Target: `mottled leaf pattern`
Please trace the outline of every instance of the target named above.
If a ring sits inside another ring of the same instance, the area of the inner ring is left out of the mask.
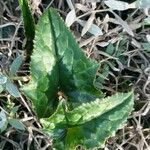
[[[133,109],[133,94],[134,93],[131,92],[127,93],[118,93],[110,97],[92,102],[87,104],[82,104],[82,106],[80,106],[71,111],[65,111],[61,102],[56,112],[50,118],[41,120],[44,126],[44,131],[48,134],[53,138],[54,138],[54,144],[57,149],[61,150],[65,149],[66,150],[71,150],[76,148],[76,146],[80,145],[84,145],[86,149],[89,149],[95,147],[103,147],[106,139],[107,138],[115,133],[118,128],[126,121],[129,115]],[[61,135],[57,133],[61,131]],[[92,114],[92,110],[93,108],[93,112]]]
[[[63,91],[68,99],[68,101],[72,107],[78,106],[84,102],[87,102],[93,100],[98,97],[102,97],[101,92],[94,88],[93,84],[95,77],[95,75],[99,65],[95,62],[86,58],[86,57],[79,47],[72,35],[67,28],[55,10],[52,9],[45,12],[41,18],[37,26],[35,38],[33,55],[31,57],[31,74],[32,78],[29,84],[22,89],[28,97],[32,100],[37,113],[39,117],[49,117],[54,111],[57,104],[57,93],[59,90]]]
[[[33,55],[31,57],[31,81],[26,85],[22,89],[25,95],[32,100],[35,110],[43,126],[44,131],[51,137],[54,139],[54,147],[59,150],[74,150],[78,145],[82,145],[85,149],[92,149],[95,147],[103,147],[106,139],[115,133],[118,128],[126,121],[133,108],[133,92],[125,93],[118,93],[110,97],[102,98],[103,94],[94,87],[94,83],[95,77],[99,64],[87,58],[81,50],[70,32],[54,9],[50,9],[44,13],[38,23],[36,30]],[[58,94],[61,90],[62,95]]]

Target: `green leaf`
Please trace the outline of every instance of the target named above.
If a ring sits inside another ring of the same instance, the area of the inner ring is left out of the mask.
[[[2,74],[0,74],[0,93],[1,93],[5,90],[5,86],[7,82],[7,77]]]
[[[132,8],[131,6],[130,8],[130,4],[126,2],[114,0],[107,0],[103,2],[110,8],[114,10],[118,10],[121,11],[126,10]]]
[[[112,56],[114,54],[115,50],[115,48],[112,43],[110,43],[107,48],[106,50],[106,54],[107,53]]]
[[[55,127],[54,124],[60,127],[60,126],[65,125],[69,126],[80,125],[85,123],[109,111],[118,106],[128,99],[132,94],[132,92],[128,92],[130,93],[117,93],[117,94],[110,97],[107,97],[102,99],[98,99],[89,103],[84,103],[81,105],[72,110],[71,111],[67,109],[67,105],[64,99],[60,101],[56,110],[55,113],[48,118],[45,118],[40,120],[43,125],[44,123],[44,127],[54,128]],[[113,100],[113,104],[112,102]]]
[[[95,82],[96,86],[97,87],[100,89],[103,89],[103,84],[104,84],[106,80],[109,80],[107,78],[109,74],[109,70],[110,68],[108,64],[107,63],[103,63],[102,65],[101,63],[100,72],[96,80],[96,84]]]
[[[14,60],[10,66],[10,73],[12,76],[16,75],[16,74],[20,67],[23,61],[23,56],[19,55],[21,56],[19,56]]]
[[[7,77],[1,74],[0,75],[0,85],[2,85],[6,83],[7,81]]]
[[[148,0],[137,0],[136,3],[137,7],[141,9],[150,8],[150,1]]]
[[[19,4],[21,8],[23,18],[25,33],[27,40],[25,47],[27,51],[27,54],[30,55],[31,55],[33,48],[33,41],[35,34],[35,25],[33,17],[30,9],[28,4],[28,0],[19,0]]]
[[[8,121],[11,126],[17,129],[21,130],[25,130],[25,126],[17,119],[9,119]]]
[[[55,128],[54,124],[55,125],[59,124],[60,126],[60,124],[65,125],[67,124],[65,114],[65,101],[63,100],[62,99],[59,103],[57,108],[53,115],[52,114],[50,118],[46,118],[40,119],[40,121],[44,126],[46,128],[50,129],[51,127],[51,129]]]
[[[133,108],[133,92],[125,93],[119,93],[111,97],[100,99],[104,95],[94,87],[95,77],[99,64],[87,58],[79,47],[75,40],[57,13],[53,8],[45,12],[40,19],[37,25],[34,44],[34,50],[31,59],[31,79],[29,83],[22,88],[23,92],[32,102],[35,110],[42,124],[44,130],[50,137],[54,139],[54,146],[60,150],[73,150],[79,145],[81,145],[87,149],[91,149],[95,147],[103,147],[105,141],[109,136],[113,135],[118,128],[126,121]]]
[[[87,122],[109,111],[118,106],[128,99],[128,97],[130,97],[132,93],[131,92],[129,93],[117,93],[117,94],[110,97],[108,97],[104,99],[98,99],[92,102],[88,103],[83,103],[81,106],[77,107],[71,111],[67,113],[66,112],[66,116],[68,123],[68,125],[79,125]]]
[[[25,31],[25,36],[26,34],[27,39],[34,39],[35,31],[35,27],[34,22],[31,11],[28,4],[28,0],[19,0],[19,4],[21,8],[22,12],[23,19]]]
[[[6,85],[6,89],[12,96],[16,97],[20,97],[20,94],[17,87],[9,80],[7,80]]]
[[[149,26],[150,24],[150,16],[149,16],[145,18],[142,24],[145,25]]]
[[[8,122],[7,119],[6,115],[4,111],[1,111],[0,114],[0,133],[4,131],[7,127]]]
[[[120,128],[127,119],[129,115],[133,109],[133,99],[134,97],[132,92],[128,92],[130,93],[119,93],[111,97],[100,100],[95,102],[91,102],[91,104],[86,104],[79,107],[71,112],[66,112],[66,121],[68,121],[68,113],[70,119],[71,117],[73,121],[76,121],[76,125],[72,124],[69,120],[68,124],[62,126],[60,122],[56,122],[56,125],[54,121],[54,120],[49,119],[48,122],[53,121],[53,127],[55,128],[51,128],[51,126],[44,126],[44,131],[54,138],[54,144],[56,148],[60,150],[62,149],[68,150],[72,150],[76,148],[77,146],[81,145],[85,147],[87,149],[91,149],[95,147],[100,147],[102,148],[106,139],[114,134],[118,128]],[[73,119],[75,118],[74,114],[82,116],[80,120],[77,119]],[[64,134],[59,134],[59,137],[58,135],[58,131],[62,131],[60,132]],[[73,111],[77,111],[78,108],[79,112],[73,113],[72,114]],[[93,109],[93,114],[92,111],[92,107]],[[64,123],[64,120],[61,122]],[[57,136],[54,135],[56,134]]]
[[[58,100],[57,91],[63,91],[68,99],[68,104],[69,102],[70,107],[74,107],[78,106],[84,102],[88,102],[97,98],[103,97],[102,96],[101,92],[94,88],[93,83],[95,79],[95,75],[98,68],[99,64],[87,58],[81,50],[70,32],[65,25],[57,13],[54,9],[50,9],[45,12],[40,19],[37,26],[36,31],[33,54],[31,57],[31,82],[22,89],[29,99],[30,98],[33,102],[34,107],[37,113],[40,118],[45,117],[49,117],[53,113],[57,106]]]
[[[141,43],[142,46],[145,51],[150,52],[150,43]]]
[[[62,20],[54,9],[49,10],[50,19],[51,20],[49,20],[52,25],[52,27],[56,41],[55,46],[56,44],[57,59],[58,57],[59,63],[59,79],[60,89],[69,97],[69,101],[70,101],[77,104],[76,105],[80,105],[81,103],[86,102],[93,100],[97,97],[101,97],[101,95],[100,91],[99,91],[93,87],[93,83],[95,79],[95,75],[97,70],[99,66],[99,64],[94,61],[87,58],[79,47],[79,46],[76,42],[71,33],[67,28]],[[70,103],[73,105],[74,107],[74,104]]]

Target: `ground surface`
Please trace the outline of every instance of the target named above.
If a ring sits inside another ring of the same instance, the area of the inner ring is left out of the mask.
[[[87,56],[98,61],[101,65],[98,73],[104,76],[100,76],[97,81],[97,86],[109,95],[116,93],[118,91],[126,91],[130,88],[133,88],[135,92],[135,108],[124,128],[119,130],[114,137],[108,139],[105,149],[114,150],[146,150],[150,149],[150,71],[150,24],[146,25],[144,23],[149,14],[148,9],[129,9],[122,11],[117,11],[110,12],[104,2],[94,3],[84,0],[73,0],[73,3],[69,0],[64,1],[44,0],[43,1],[37,0],[36,1],[32,0],[31,6],[35,17],[38,19],[44,9],[51,7],[57,8],[63,18],[70,27],[77,40]],[[49,138],[40,131],[41,126],[37,120],[31,107],[31,103],[24,98],[23,95],[19,98],[15,98],[7,92],[3,91],[0,95],[0,110],[3,110],[9,118],[17,119],[25,125],[22,128],[22,124],[15,123],[14,127],[10,126],[7,127],[0,136],[0,149],[8,150],[17,149],[28,150],[33,149],[38,150],[51,149],[51,142]],[[2,74],[9,74],[9,68],[13,60],[19,55],[24,53],[23,46],[25,44],[25,40],[20,9],[17,0],[1,0],[0,3],[0,70]],[[29,80],[29,63],[23,63],[14,81],[14,85],[20,86]],[[75,13],[68,13],[73,9],[75,9]],[[89,27],[92,27],[93,31],[89,32]],[[75,21],[75,16],[81,20]],[[107,69],[109,69],[109,74],[105,73]]]

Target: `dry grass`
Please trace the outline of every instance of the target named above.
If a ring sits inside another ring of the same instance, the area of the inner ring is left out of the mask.
[[[87,56],[97,60],[101,65],[98,75],[97,83],[96,85],[109,95],[118,91],[125,91],[132,87],[134,88],[135,94],[135,109],[125,126],[117,132],[115,136],[109,139],[106,144],[105,150],[150,150],[150,71],[150,51],[146,51],[142,46],[142,43],[147,42],[146,36],[150,34],[150,27],[141,25],[146,16],[143,10],[137,10],[133,9],[120,12],[116,11],[112,12],[107,9],[103,2],[97,3],[89,3],[84,0],[73,0],[73,4],[70,0],[63,1],[63,0],[49,2],[48,0],[38,1],[32,0],[31,4],[33,12],[38,19],[44,9],[50,7],[57,8],[63,18],[68,17],[67,23],[70,27],[80,45],[83,49]],[[24,124],[26,128],[26,131],[20,131],[14,128],[8,127],[4,133],[0,135],[0,149],[28,150],[33,149],[38,150],[51,149],[51,142],[49,138],[40,131],[41,126],[35,116],[31,109],[31,105],[24,97],[13,99],[9,94],[4,92],[0,96],[0,109],[4,109],[8,115],[14,106],[20,106],[14,117],[21,120]],[[25,43],[20,9],[16,0],[1,0],[0,3],[0,71],[6,74],[9,70],[9,67],[12,61],[20,54],[24,53],[23,48],[24,43]],[[29,73],[28,64],[24,63],[18,73],[18,77],[25,77],[14,81],[19,86],[28,79],[26,77]],[[91,34],[87,31],[94,24],[102,30],[103,35],[96,35],[100,32],[97,28],[97,33]],[[103,73],[109,67],[109,74],[99,77],[99,74]],[[118,22],[122,23],[126,22],[129,26],[129,30],[124,25],[120,25]],[[86,21],[86,23],[81,25],[79,19]],[[72,9],[76,10],[74,14],[69,13]],[[103,85],[99,83],[103,81]],[[108,45],[110,46],[108,50]]]

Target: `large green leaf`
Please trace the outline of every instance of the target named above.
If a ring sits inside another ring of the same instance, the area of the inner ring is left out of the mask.
[[[50,23],[49,12],[49,11],[44,15],[42,16],[37,26],[36,31],[34,46],[34,50],[32,55],[31,58],[31,69],[30,67],[31,73],[31,81],[27,85],[23,87],[23,90],[27,97],[31,99],[36,112],[39,117],[46,117],[50,116],[53,112],[55,108],[55,106],[57,102],[57,93],[59,86],[59,77],[58,64],[57,66],[58,61],[57,59],[55,45],[54,41],[56,41],[56,39],[54,39],[52,27]]]
[[[98,99],[89,103],[84,103],[70,111],[71,110],[68,110],[65,100],[61,100],[54,114],[48,118],[41,119],[41,120],[45,125],[44,124],[45,128],[47,125],[49,128],[54,127],[54,124],[60,127],[60,126],[65,125],[69,126],[80,125],[92,120],[92,119],[96,118],[105,113],[109,111],[123,103],[130,97],[132,93],[130,92],[128,93],[122,93],[114,95],[113,96],[102,99]],[[52,126],[51,124],[52,122]]]
[[[98,117],[103,114],[109,111],[123,103],[130,97],[132,93],[130,92],[128,93],[122,93],[114,95],[110,97],[108,97],[104,99],[98,99],[92,102],[88,103],[83,103],[81,106],[77,107],[71,111],[70,111],[67,113],[65,115],[68,122],[68,125],[79,125],[87,122],[93,119]]]
[[[115,133],[117,129],[121,127],[121,126],[127,119],[133,108],[133,94],[134,93],[131,92],[127,93],[119,93],[110,97],[103,99],[96,100],[95,102],[88,103],[78,107],[71,111],[64,111],[64,109],[63,102],[61,102],[55,114],[50,117],[51,118],[45,119],[40,120],[43,124],[45,132],[54,139],[54,143],[55,147],[59,150],[72,150],[76,148],[77,146],[82,145],[87,149],[90,149],[96,147],[103,147],[106,139],[107,138]],[[80,121],[79,119],[78,121],[79,117],[80,115]],[[76,124],[73,123],[76,121]],[[93,112],[92,114],[92,110],[93,108]],[[76,111],[79,110],[79,112]]]
[[[57,105],[58,99],[57,92],[60,90],[64,92],[67,98],[68,104],[69,102],[70,107],[75,107],[83,103],[83,102],[87,102],[95,99],[96,98],[102,97],[101,92],[94,88],[93,84],[95,77],[95,75],[99,65],[95,62],[87,58],[86,57],[79,47],[72,35],[67,28],[57,13],[54,9],[50,9],[45,12],[40,19],[37,26],[36,31],[35,38],[33,55],[31,57],[31,79],[30,83],[23,88],[24,93],[32,100],[36,111],[39,117],[49,117],[54,111]]]
[[[131,112],[133,107],[133,92],[125,93],[119,93],[111,97],[100,99],[103,96],[102,93],[95,88],[93,83],[95,79],[95,75],[99,65],[94,61],[87,58],[81,50],[73,37],[57,13],[53,8],[44,13],[38,23],[36,30],[33,55],[31,57],[31,81],[23,87],[24,94],[31,100],[39,118],[43,126],[45,132],[54,139],[54,146],[59,150],[73,150],[79,145],[83,145],[86,149],[91,149],[95,147],[103,147],[105,139],[112,135],[126,120],[128,116]],[[65,95],[58,96],[59,91]]]

